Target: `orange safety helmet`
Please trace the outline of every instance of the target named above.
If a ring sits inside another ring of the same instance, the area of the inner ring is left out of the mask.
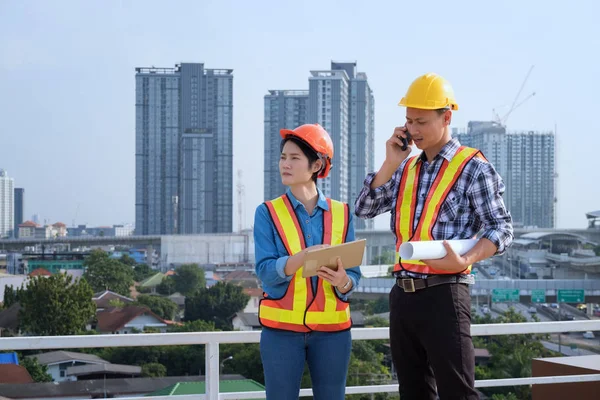
[[[326,178],[328,175],[332,165],[332,161],[334,153],[334,149],[332,141],[326,130],[318,124],[304,124],[292,130],[288,129],[281,129],[280,134],[283,139],[293,136],[303,141],[312,149],[316,152],[320,159],[324,162],[324,166],[318,174],[318,178]]]

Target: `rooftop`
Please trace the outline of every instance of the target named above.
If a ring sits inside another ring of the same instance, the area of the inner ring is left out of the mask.
[[[109,362],[95,355],[84,353],[65,351],[52,351],[54,352],[42,353],[26,357],[31,358],[37,358],[38,362],[43,365],[47,365],[58,364],[66,362],[78,361],[90,363],[107,363]]]
[[[143,369],[139,366],[131,365],[126,365],[107,363],[103,364],[96,364],[84,365],[68,367],[66,371],[66,375],[70,376],[74,376],[96,374],[102,373],[111,374],[134,375],[140,375]]]
[[[600,372],[600,355],[588,355],[584,356],[555,357],[541,358],[535,360],[541,360],[547,362],[571,366],[588,369]]]
[[[155,314],[147,307],[133,306],[127,306],[123,308],[113,307],[101,311],[97,313],[97,330],[101,332],[113,332],[119,330],[136,317],[144,315],[149,315],[155,317],[159,322],[166,323],[164,320]]]
[[[148,397],[179,395],[205,394],[206,388],[206,382],[180,382],[150,394],[149,393]],[[264,391],[265,387],[256,381],[249,379],[244,379],[240,380],[221,380],[219,384],[220,393],[241,392]]]
[[[142,281],[139,286],[144,287],[155,287],[159,285],[162,281],[165,276],[163,273],[158,272]]]

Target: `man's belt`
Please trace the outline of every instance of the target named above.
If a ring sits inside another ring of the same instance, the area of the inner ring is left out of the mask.
[[[468,283],[468,281],[459,277],[455,276],[449,276],[438,275],[434,276],[431,276],[426,279],[411,278],[405,277],[396,277],[396,284],[406,292],[411,293],[416,291],[422,289],[443,284],[458,283]]]

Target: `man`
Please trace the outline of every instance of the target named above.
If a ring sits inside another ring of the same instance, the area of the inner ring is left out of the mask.
[[[396,238],[396,261],[394,272],[397,283],[390,292],[390,342],[393,359],[398,375],[401,400],[424,399],[465,399],[478,399],[474,384],[474,351],[470,334],[471,304],[469,285],[474,283],[470,265],[495,255],[503,253],[513,240],[512,221],[502,199],[505,188],[501,177],[479,151],[462,146],[451,136],[450,127],[453,111],[458,110],[452,87],[446,80],[437,74],[430,73],[416,78],[399,104],[406,107],[406,126],[395,128],[394,133],[386,142],[386,158],[378,172],[369,174],[355,204],[355,214],[362,218],[371,218],[391,210],[391,229]],[[399,258],[399,248],[403,241],[469,239],[479,233],[481,237],[473,249],[462,255],[455,253],[446,241],[447,256],[433,260],[405,260]],[[412,145],[423,151],[420,155],[409,158]],[[410,144],[402,150],[404,138]]]

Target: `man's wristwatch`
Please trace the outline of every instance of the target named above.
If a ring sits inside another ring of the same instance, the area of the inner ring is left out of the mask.
[[[349,288],[351,284],[351,279],[348,279],[347,283],[342,287],[337,287],[341,290],[345,290]]]

